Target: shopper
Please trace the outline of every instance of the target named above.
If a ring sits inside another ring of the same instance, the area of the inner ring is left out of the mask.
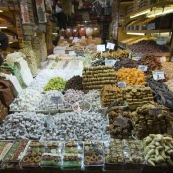
[[[8,37],[2,32],[0,32],[0,45],[1,43],[0,48],[0,53],[2,51],[6,51],[7,48],[9,43],[8,42]],[[3,59],[0,54],[0,66],[1,66],[3,62]]]

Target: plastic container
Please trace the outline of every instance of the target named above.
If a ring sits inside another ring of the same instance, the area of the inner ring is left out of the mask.
[[[86,29],[84,25],[81,25],[79,29],[79,34],[82,38],[82,36],[86,36]]]
[[[72,30],[71,27],[67,27],[66,30],[66,37],[70,37],[73,36]]]
[[[93,29],[92,25],[90,25],[86,27],[86,35],[88,36],[92,36],[93,34]]]
[[[73,37],[78,37],[79,36],[79,32],[77,27],[73,27],[72,33],[73,35]]]
[[[99,36],[100,34],[100,26],[98,25],[94,25],[93,28],[93,34],[91,35],[95,36]]]
[[[65,145],[63,156],[63,162],[62,166],[65,168],[72,167],[81,167],[83,163],[83,143],[81,142],[68,141],[70,142],[66,142]]]
[[[61,37],[65,37],[66,33],[67,32],[63,29],[60,30],[60,35]]]

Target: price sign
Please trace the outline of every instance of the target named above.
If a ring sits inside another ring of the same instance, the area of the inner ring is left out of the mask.
[[[144,72],[147,71],[148,67],[149,66],[144,65],[140,65],[139,64],[138,69]]]
[[[70,40],[74,40],[73,39],[72,35],[71,37],[69,37]]]
[[[102,45],[97,45],[97,52],[101,52],[105,51],[105,45],[104,44]]]
[[[136,56],[135,60],[137,61],[141,59],[141,57]]]
[[[64,39],[63,35],[62,37],[61,35],[60,39]]]
[[[49,105],[48,108],[48,110],[53,110],[57,109],[57,106],[53,105]]]
[[[116,118],[116,125],[123,126],[121,127],[126,127],[127,125],[127,119],[121,118]]]
[[[109,43],[108,41],[106,48],[109,49],[113,50],[115,46],[115,44],[113,43]]]
[[[58,104],[62,103],[62,98],[58,96],[53,96],[52,95],[51,100],[54,104]]]
[[[160,45],[165,45],[167,42],[168,38],[166,37],[159,37],[161,36],[157,37],[156,43]]]
[[[173,128],[169,127],[167,127],[167,132],[168,134],[173,135]]]
[[[153,79],[156,80],[160,80],[165,79],[164,75],[164,71],[162,70],[156,70],[152,72],[153,76]]]
[[[111,60],[105,59],[105,65],[108,66],[114,66],[114,65],[116,61],[116,60],[111,59],[113,60]]]
[[[85,36],[80,37],[83,39],[85,39]]]
[[[75,55],[75,52],[74,51],[69,51],[69,55],[73,55],[71,56]]]
[[[157,115],[162,113],[162,108],[150,108],[149,111],[149,115]]]
[[[125,88],[126,86],[126,82],[118,82],[118,87],[121,88]]]
[[[147,29],[150,30],[156,29],[155,28],[155,23],[151,23],[147,25]]]

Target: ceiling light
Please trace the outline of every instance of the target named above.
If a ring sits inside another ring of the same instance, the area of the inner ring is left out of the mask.
[[[3,12],[1,9],[0,12]]]
[[[134,35],[145,35],[145,33],[135,33],[127,32],[127,34]]]
[[[162,12],[160,12],[153,14],[149,15],[148,17],[150,18],[151,17],[155,17],[155,16],[164,14],[168,13],[173,12],[173,9],[169,9]]]
[[[143,11],[134,15],[130,16],[130,18],[132,18],[145,14],[150,12],[149,8],[148,10]]]
[[[0,27],[0,28],[4,29],[2,28],[8,28],[6,27]]]

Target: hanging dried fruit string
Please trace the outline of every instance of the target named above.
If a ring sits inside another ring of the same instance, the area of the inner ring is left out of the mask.
[[[69,14],[71,17],[72,8],[72,1],[70,0],[61,0],[61,2],[62,8],[64,12],[67,16],[67,18]]]

